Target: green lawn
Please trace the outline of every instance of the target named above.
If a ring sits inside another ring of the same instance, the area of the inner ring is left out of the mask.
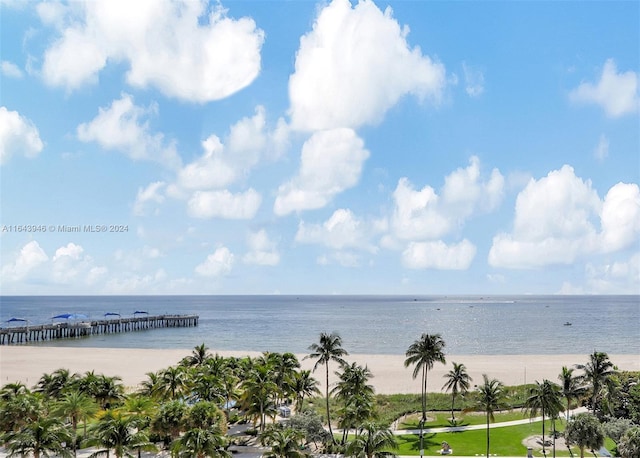
[[[438,455],[443,441],[448,442],[453,451],[453,456],[484,456],[486,452],[486,429],[453,433],[424,434],[424,455]],[[501,456],[518,456],[527,457],[527,448],[522,443],[524,439],[530,436],[541,434],[541,421],[517,426],[490,429],[490,454]],[[420,455],[420,443],[418,435],[403,435],[397,437],[399,448],[394,452],[399,455]],[[556,456],[569,458],[570,454],[566,447],[561,448],[557,447]],[[609,439],[604,443],[609,451],[616,445]],[[580,450],[576,447],[572,447],[574,456],[579,457]],[[533,455],[537,457],[543,457],[541,450],[534,450]],[[547,447],[547,457],[552,457],[552,449]]]
[[[456,412],[456,420],[458,426],[485,424],[486,420],[485,414],[481,412],[470,412],[465,414],[460,412]],[[428,420],[424,428],[446,427],[450,426],[451,412],[427,412]],[[526,414],[520,409],[494,413],[495,423],[525,419],[529,419],[529,415]],[[421,413],[416,413],[403,422],[398,425],[398,429],[418,429]]]

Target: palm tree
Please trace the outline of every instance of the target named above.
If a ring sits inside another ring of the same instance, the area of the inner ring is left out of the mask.
[[[591,396],[590,403],[593,414],[599,410],[599,402],[600,396],[610,377],[616,373],[613,364],[609,359],[607,353],[594,351],[589,357],[589,361],[585,364],[576,365],[577,368],[585,371],[581,378],[589,387],[591,391]]]
[[[593,414],[587,413],[579,413],[572,418],[567,424],[565,431],[565,439],[568,444],[577,445],[580,449],[580,457],[584,458],[584,452],[586,448],[593,450],[598,450],[604,443],[605,436],[603,428],[599,421]]]
[[[60,419],[52,416],[44,416],[28,423],[18,431],[10,431],[0,436],[0,440],[6,447],[9,451],[9,458],[19,454],[21,457],[30,456],[34,458],[47,457],[51,454],[67,458],[73,456],[72,452],[64,445],[71,442],[71,435],[69,429],[64,425]]]
[[[314,372],[320,365],[324,365],[326,370],[325,384],[326,404],[328,428],[333,441],[335,442],[331,425],[330,414],[329,391],[329,363],[333,361],[343,365],[347,362],[342,358],[348,355],[348,352],[342,348],[342,338],[336,333],[327,334],[322,332],[318,343],[314,343],[308,348],[311,353],[304,358],[316,359],[313,369]]]
[[[629,428],[621,438],[617,445],[618,453],[624,458],[632,458],[640,456],[640,427],[635,426],[630,428]]]
[[[180,366],[170,366],[160,372],[156,392],[160,399],[165,400],[174,400],[182,398],[187,393],[188,378],[188,374],[184,367]]]
[[[558,385],[545,379],[542,383],[536,381],[535,385],[529,389],[529,396],[525,402],[526,409],[529,413],[531,418],[536,417],[540,411],[542,415],[542,433],[543,455],[546,456],[545,447],[545,416],[549,417],[553,420],[555,434],[555,420],[559,414],[563,407],[561,399],[562,394]]]
[[[304,400],[306,396],[311,396],[315,394],[320,394],[320,390],[318,388],[318,381],[311,376],[311,371],[307,370],[302,370],[295,373],[293,378],[290,382],[290,389],[295,395],[295,409],[298,413],[302,411]]]
[[[47,415],[47,407],[42,393],[28,391],[14,396],[1,403],[0,414],[0,431],[17,431],[29,423]]]
[[[574,368],[568,368],[567,366],[563,366],[559,377],[558,377],[561,383],[561,388],[562,394],[566,400],[566,421],[569,420],[571,405],[571,399],[576,400],[580,398],[584,392],[584,388],[579,385],[579,378],[573,375]]]
[[[18,395],[27,393],[29,391],[25,384],[21,382],[16,382],[14,383],[8,383],[2,386],[0,390],[0,401],[6,401]]]
[[[266,458],[301,458],[308,455],[301,451],[301,443],[305,436],[303,431],[287,427],[276,424],[269,427],[260,435],[260,441],[262,445],[270,447],[270,451],[262,455]]]
[[[359,429],[359,433],[353,440],[348,443],[346,451],[346,456],[352,456],[358,458],[376,458],[392,456],[396,456],[393,452],[397,447],[397,442],[392,432],[388,429],[380,427],[372,422],[367,422]]]
[[[432,335],[424,333],[421,337],[412,344],[410,346],[406,352],[404,366],[415,365],[414,370],[412,375],[414,380],[421,373],[422,416],[420,423],[420,455],[423,456],[423,430],[426,419],[426,399],[428,370],[432,369],[435,362],[446,363],[444,352],[445,343],[440,334],[434,334]]]
[[[284,400],[289,395],[288,390],[289,385],[288,381],[292,379],[296,370],[301,366],[296,356],[293,353],[287,352],[285,353],[268,353],[268,359],[274,373],[274,381],[277,385],[280,399],[276,399],[278,404],[280,400]]]
[[[368,384],[369,379],[373,376],[370,370],[366,367],[361,366],[354,362],[350,365],[346,364],[342,366],[342,372],[335,372],[339,379],[335,386],[330,392],[343,404],[341,426],[344,430],[342,442],[345,443],[348,432],[353,426],[362,422],[370,418],[373,413],[373,400],[375,392],[373,386]]]
[[[489,379],[487,375],[483,373],[483,384],[478,387],[478,398],[475,406],[475,410],[484,411],[486,416],[486,456],[489,457],[490,451],[490,422],[494,422],[494,413],[503,407],[503,402],[505,395],[504,386],[498,379]]]
[[[187,407],[185,403],[181,401],[174,400],[161,404],[158,411],[151,421],[151,431],[162,436],[163,436],[166,443],[177,438],[184,429],[187,421]]]
[[[210,356],[209,349],[203,342],[202,344],[195,347],[190,355],[182,359],[180,365],[193,367],[194,366],[200,366],[204,365]]]
[[[180,438],[176,440],[172,446],[172,455],[181,458],[203,458],[207,457],[218,458],[230,458],[231,454],[225,449],[227,443],[224,436],[217,430],[209,428],[193,428],[185,432]]]
[[[72,384],[76,383],[79,379],[78,374],[73,374],[67,369],[60,368],[50,374],[43,374],[37,384],[36,391],[42,393],[47,397],[56,399],[61,397],[63,391],[71,387]]]
[[[214,429],[225,435],[227,431],[227,421],[224,413],[214,402],[201,401],[192,406],[187,415],[187,429],[192,428],[197,428]]]
[[[275,411],[275,400],[277,392],[277,386],[273,380],[271,371],[269,365],[258,365],[250,370],[247,377],[242,383],[244,390],[242,401],[245,411],[258,417],[260,421],[260,430],[263,431],[266,423],[266,416]]]
[[[61,400],[56,403],[53,412],[68,418],[71,422],[73,441],[73,452],[75,457],[77,446],[77,430],[78,422],[82,419],[84,427],[84,435],[86,438],[86,424],[87,420],[93,417],[98,411],[99,407],[91,397],[84,393],[74,390],[65,393]]]
[[[138,424],[134,418],[125,416],[119,413],[111,411],[107,411],[92,428],[90,432],[92,438],[88,443],[104,447],[104,448],[95,452],[90,456],[93,457],[105,454],[109,458],[110,450],[114,450],[116,457],[131,456],[132,451],[141,449],[150,450],[155,450],[155,446],[150,442],[148,437],[144,431],[139,429]]]
[[[453,369],[443,376],[447,379],[447,382],[441,387],[447,391],[451,391],[452,395],[451,414],[452,412],[452,422],[455,426],[455,420],[454,409],[456,396],[459,394],[463,395],[467,393],[472,379],[467,372],[464,364],[453,362]]]

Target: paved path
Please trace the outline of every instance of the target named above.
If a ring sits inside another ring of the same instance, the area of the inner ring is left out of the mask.
[[[450,427],[426,428],[422,430],[424,434],[433,433],[456,432],[460,432],[464,431],[486,429],[486,424],[479,424],[475,425],[471,425]],[[496,428],[507,427],[525,424],[532,422],[542,421],[542,417],[537,417],[530,419],[526,419],[494,423],[489,423],[489,429]],[[394,435],[399,435],[420,434],[420,429],[413,429],[409,430],[393,430]],[[571,411],[571,415],[587,411],[587,409],[583,407]]]

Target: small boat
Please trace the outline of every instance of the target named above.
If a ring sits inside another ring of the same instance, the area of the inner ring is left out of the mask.
[[[572,323],[567,321],[567,322],[564,323],[564,326],[571,326],[572,324]]]

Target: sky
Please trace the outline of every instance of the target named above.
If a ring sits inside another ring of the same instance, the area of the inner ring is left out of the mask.
[[[251,294],[436,294],[640,294],[640,3],[636,1],[288,1],[106,0],[49,2],[0,0],[0,295]]]

